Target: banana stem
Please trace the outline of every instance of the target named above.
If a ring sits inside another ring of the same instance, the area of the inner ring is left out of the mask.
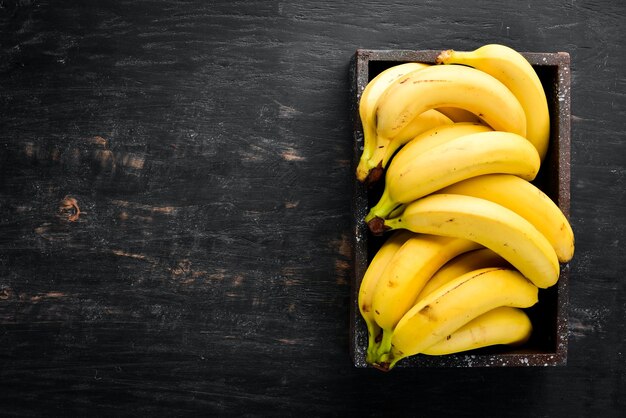
[[[456,51],[449,49],[441,52],[436,58],[436,63],[439,64],[448,64],[452,58],[453,53],[454,54],[459,55],[459,51]]]
[[[359,162],[357,169],[357,179],[362,182],[366,183],[370,185],[377,182],[383,174],[384,168],[388,159],[387,154],[387,148],[392,142],[383,138],[378,138],[378,142],[373,150],[364,151]]]
[[[368,227],[371,233],[375,236],[381,236],[388,228],[385,227],[385,220],[379,217],[375,217],[368,222],[367,223]]]
[[[372,207],[368,213],[365,218],[365,222],[367,223],[371,220],[377,217],[385,219],[398,205],[398,203],[393,201],[389,195],[389,194],[386,188],[376,205]]]
[[[374,365],[380,370],[385,371],[389,371],[395,366],[397,362],[406,357],[406,356],[402,355],[398,355],[392,351],[378,357],[377,361]]]
[[[365,182],[366,182],[368,186],[372,186],[378,182],[383,175],[384,170],[381,164],[378,164],[377,166],[370,169]]]
[[[403,144],[401,141],[384,138],[379,137],[378,144],[376,148],[372,153],[369,161],[371,169],[378,167],[385,168],[394,152]]]
[[[366,356],[366,362],[369,364],[373,364],[376,359],[376,353],[379,346],[378,341],[379,336],[382,329],[377,325],[368,321],[367,323],[368,333],[368,346]]]
[[[357,180],[363,183],[367,180],[370,171],[369,164],[369,160],[365,157],[365,153],[363,155],[359,161],[359,163],[356,170],[356,174]]]
[[[382,329],[382,338],[380,344],[376,353],[377,360],[380,360],[384,356],[388,356],[391,350],[391,343],[393,335],[393,330]]]
[[[361,182],[366,182],[368,175],[372,168],[371,158],[376,149],[377,143],[377,139],[376,128],[364,123],[363,127],[364,141],[363,149],[356,172],[357,179]]]
[[[395,140],[389,142],[388,146],[386,147],[384,155],[382,159],[382,166],[387,167],[390,161],[398,149],[402,147],[413,139],[413,137],[399,138],[397,136]]]
[[[402,223],[402,219],[399,215],[398,217],[389,218],[384,220],[384,224],[383,228],[387,230],[392,230],[405,228],[404,227]]]
[[[384,167],[383,162],[384,161],[387,150],[387,146],[385,145],[379,145],[373,153],[369,161],[370,161],[370,165],[374,167],[379,166]]]
[[[388,219],[384,219],[380,217],[375,217],[368,222],[367,223],[369,229],[372,234],[376,236],[380,236],[387,231],[402,229],[407,229],[407,227],[402,224],[402,220],[400,216]],[[405,205],[399,205],[392,210],[392,213],[396,213],[400,215],[406,207]]]
[[[393,219],[400,216],[404,211],[407,205],[406,204],[402,204],[398,206],[389,214],[389,218],[392,219]]]
[[[394,357],[391,361],[387,366],[387,369],[390,370],[395,366],[397,362],[401,360],[401,359],[405,357]]]

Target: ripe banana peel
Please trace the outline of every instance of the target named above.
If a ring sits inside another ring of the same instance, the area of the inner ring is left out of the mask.
[[[376,146],[376,105],[381,95],[390,84],[398,78],[410,72],[428,67],[428,64],[416,63],[404,63],[389,68],[379,74],[367,84],[361,95],[359,103],[359,114],[363,128],[364,138],[364,148],[361,157],[362,161],[370,158]]]
[[[422,289],[416,300],[418,301],[442,286],[447,283],[464,274],[473,270],[490,267],[511,267],[510,263],[489,248],[481,248],[458,255],[441,267],[428,281]]]
[[[448,261],[459,254],[479,248],[478,244],[470,240],[436,235],[416,234],[405,242],[395,253],[383,271],[374,290],[372,302],[373,317],[376,323],[382,330],[382,338],[377,351],[378,355],[390,351],[391,338],[395,325],[414,304],[419,293],[424,285],[436,271]]]
[[[378,100],[377,107],[377,135],[384,138],[393,138],[416,116],[430,109],[453,107],[464,109],[474,114],[495,130],[515,133],[522,136],[526,136],[526,116],[520,103],[507,87],[491,75],[467,66],[455,65],[438,66],[430,67],[404,75],[393,82]]]
[[[522,309],[503,306],[491,310],[477,317],[455,331],[443,338],[433,345],[421,352],[426,355],[437,356],[463,352],[495,345],[503,345],[516,346],[522,344],[528,340],[532,332],[533,326],[527,314]]]
[[[436,60],[438,64],[459,65],[470,66],[494,77],[504,84],[518,100],[524,111],[526,118],[526,137],[536,148],[542,161],[548,150],[550,131],[550,119],[547,100],[543,86],[533,67],[520,53],[509,47],[499,44],[489,44],[472,51],[463,51],[447,50],[440,53]]]
[[[421,300],[406,313],[394,329],[392,340],[392,351],[387,355],[379,356],[377,364],[380,369],[391,369],[401,359],[423,352],[474,319],[491,310],[503,306],[526,308],[532,306],[538,301],[538,288],[517,271],[503,268],[484,268],[467,273],[450,282]]]
[[[417,233],[450,236],[472,240],[494,251],[506,260],[537,286],[544,289],[557,283],[560,272],[560,267],[557,256],[550,242],[528,221],[508,208],[485,199],[464,195],[435,193],[408,204],[401,216],[383,221],[387,229],[407,229]]]
[[[370,157],[366,162],[360,162],[357,168],[357,179],[368,184],[376,183],[382,177],[383,173],[394,153],[404,145],[419,135],[436,127],[449,125],[453,123],[448,117],[436,110],[431,109],[417,116],[407,125],[395,137],[390,139],[377,137],[377,142],[375,148]]]
[[[381,234],[384,230],[383,220],[399,206],[408,203],[465,179],[483,174],[500,173],[513,174],[527,180],[535,179],[540,167],[540,161],[536,149],[524,138],[516,134],[498,131],[489,131],[460,136],[425,150],[409,145],[400,151],[390,164],[385,177],[385,186],[381,198],[370,210],[364,219],[373,234]]]
[[[514,175],[500,174],[492,174],[470,178],[442,189],[439,193],[447,193],[467,195],[486,199],[499,204],[517,213],[527,220],[541,232],[546,237],[553,247],[560,262],[564,263],[570,261],[574,253],[574,233],[568,220],[560,209],[549,197],[533,184]]]
[[[393,138],[379,138],[376,131],[376,117],[377,103],[380,97],[393,81],[409,73],[429,67],[428,64],[412,62],[398,65],[389,68],[379,74],[366,85],[359,102],[359,113],[363,129],[364,139],[363,151],[358,164],[356,172],[357,179],[362,182],[372,183],[378,180],[388,160],[395,151],[408,141],[423,131],[439,125],[452,123],[450,119],[434,109],[418,115],[400,132]]]

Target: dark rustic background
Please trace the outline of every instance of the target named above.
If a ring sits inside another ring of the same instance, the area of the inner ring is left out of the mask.
[[[625,131],[626,4],[619,0],[582,0],[490,2],[475,0],[364,2],[306,1],[74,1],[0,0],[0,415],[59,415],[398,416],[486,414],[490,416],[618,417],[626,407],[624,325],[626,305],[625,231],[626,144]],[[571,221],[577,237],[577,253],[570,266],[570,338],[568,366],[555,368],[393,370],[389,374],[352,368],[348,342],[351,242],[350,194],[352,186],[348,64],[355,49],[471,49],[489,42],[504,43],[522,51],[569,51],[572,61],[572,182]]]

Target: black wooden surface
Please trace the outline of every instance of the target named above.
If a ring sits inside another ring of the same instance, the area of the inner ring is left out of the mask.
[[[624,325],[626,305],[625,231],[626,143],[623,121],[626,115],[624,53],[626,6],[619,0],[503,1],[282,2],[210,1],[75,1],[0,0],[0,415],[404,416],[486,414],[490,416],[621,416],[626,408]],[[523,51],[570,52],[572,75],[572,174],[571,221],[577,237],[577,252],[570,266],[569,350],[567,366],[543,368],[393,370],[389,373],[355,369],[350,362],[348,341],[351,243],[352,142],[349,106],[348,64],[355,49],[471,49],[488,42],[501,42]]]

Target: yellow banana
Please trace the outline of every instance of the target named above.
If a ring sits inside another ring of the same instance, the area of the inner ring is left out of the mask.
[[[396,155],[394,159],[404,161],[399,164],[408,164],[413,157],[421,154],[435,147],[446,143],[459,137],[472,134],[493,131],[490,127],[480,123],[460,122],[459,123],[441,124],[425,131],[413,137]]]
[[[390,85],[379,99],[377,105],[377,133],[379,137],[393,138],[416,116],[430,109],[453,107],[458,107],[474,113],[495,130],[515,133],[525,137],[526,133],[526,116],[519,102],[506,86],[491,75],[473,68],[459,65],[449,66],[432,66],[400,77]]]
[[[401,204],[405,204],[467,178],[489,173],[503,173],[514,174],[528,180],[534,179],[540,167],[540,162],[536,149],[524,138],[516,134],[496,131],[489,131],[458,137],[424,151],[409,144],[398,153],[388,167],[385,179],[385,188],[377,204],[371,208],[365,219],[374,234],[381,234],[382,221]]]
[[[441,267],[428,281],[422,289],[416,300],[418,301],[445,284],[467,272],[481,268],[494,267],[510,267],[510,263],[489,248],[482,248],[458,255]]]
[[[514,211],[526,219],[538,229],[548,240],[555,250],[560,262],[568,262],[573,257],[574,249],[574,235],[571,226],[566,217],[557,205],[544,193],[531,183],[516,176],[504,174],[491,174],[468,179],[444,188],[439,192],[444,193],[462,194],[490,200]]]
[[[376,339],[380,336],[381,329],[376,323],[372,307],[372,303],[375,289],[383,271],[396,253],[408,239],[416,234],[405,230],[398,230],[387,239],[378,250],[369,264],[359,287],[358,300],[359,309],[368,329],[368,345],[366,362],[371,362],[378,346]]]
[[[513,94],[518,100],[524,110],[526,117],[526,137],[537,149],[541,159],[543,160],[547,152],[550,134],[550,117],[545,92],[540,80],[532,65],[518,52],[511,48],[500,44],[489,44],[472,51],[461,51],[447,50],[442,52],[437,58],[437,62],[441,64],[459,64],[472,67],[491,75],[503,83]]]
[[[495,345],[520,345],[528,340],[532,332],[532,324],[528,316],[522,309],[504,306],[491,310],[479,316],[421,352],[427,355],[444,355],[462,352]]]
[[[368,179],[368,183],[372,183],[378,180],[384,168],[388,166],[391,158],[399,148],[403,146],[406,148],[410,146],[411,151],[406,151],[403,153],[420,154],[426,150],[442,144],[452,139],[473,133],[492,131],[490,127],[478,122],[463,122],[453,123],[446,117],[434,110],[429,110],[419,116],[402,130],[404,131],[386,145],[379,148],[380,153],[375,152],[373,157],[369,161],[371,162],[383,160],[377,166],[371,169]]]
[[[382,339],[377,351],[379,355],[389,351],[393,329],[402,316],[414,305],[417,296],[428,279],[443,265],[448,261],[459,254],[479,248],[480,246],[471,240],[433,235],[417,234],[405,242],[402,246],[393,256],[382,273],[376,286],[372,301],[373,315],[377,325],[382,328]]]
[[[379,180],[384,169],[388,164],[395,152],[408,142],[424,132],[437,127],[450,125],[453,123],[451,119],[436,110],[431,109],[415,117],[409,124],[404,127],[400,133],[393,138],[389,139],[378,137],[377,144],[370,158],[365,162],[360,164],[360,168],[357,174],[357,179],[363,179],[368,183],[373,183]]]
[[[426,68],[429,64],[411,62],[393,66],[385,70],[372,79],[366,86],[359,101],[359,114],[363,128],[364,140],[363,151],[357,169],[357,177],[360,181],[364,181],[367,176],[368,170],[366,170],[367,162],[371,157],[376,149],[377,145],[376,122],[376,105],[380,97],[393,81],[411,72]]]
[[[559,278],[560,266],[555,252],[549,242],[530,222],[511,210],[491,201],[471,196],[435,193],[408,204],[401,215],[384,221],[384,229],[407,229],[417,233],[434,234],[470,239],[492,250],[504,258],[537,286],[544,289],[555,284]]]
[[[391,369],[397,362],[403,358],[421,353],[475,318],[497,307],[506,306],[525,308],[534,305],[538,300],[538,288],[517,271],[499,268],[488,268],[477,270],[464,274],[421,300],[406,313],[397,325],[393,333],[391,353],[387,356],[382,356],[377,360],[379,367]]]

